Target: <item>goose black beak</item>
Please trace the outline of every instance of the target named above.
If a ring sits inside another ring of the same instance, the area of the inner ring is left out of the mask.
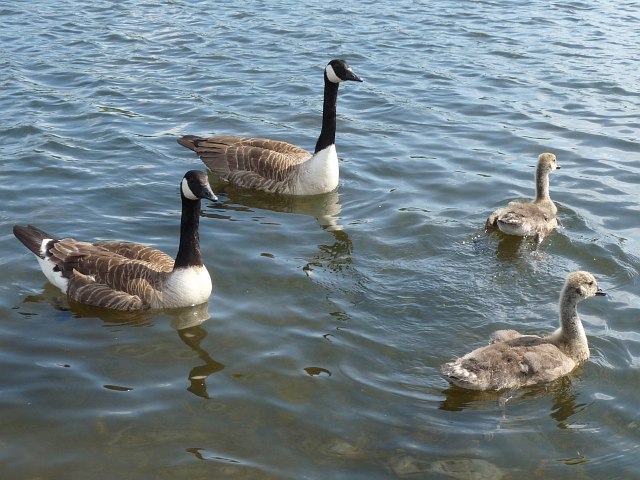
[[[598,288],[595,294],[597,296],[605,296],[607,295],[606,292],[605,292],[599,288]]]
[[[350,70],[347,70],[346,76],[345,80],[355,81],[359,82],[363,82],[363,79],[354,73]]]
[[[218,198],[210,188],[207,188],[203,193],[203,198],[210,200],[214,202],[218,201]]]

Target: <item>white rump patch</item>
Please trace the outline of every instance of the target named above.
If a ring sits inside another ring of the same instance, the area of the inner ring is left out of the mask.
[[[325,70],[328,80],[332,82],[333,83],[339,83],[342,81],[335,73],[331,65],[327,65],[326,69]]]
[[[192,200],[198,200],[198,198],[192,191],[189,187],[186,178],[183,178],[182,182],[181,183],[181,190],[183,194],[187,199]]]
[[[60,270],[55,270],[56,266],[52,261],[46,258],[41,258],[36,256],[41,269],[48,281],[61,290],[65,294],[67,293],[68,285],[68,279],[64,278]]]
[[[48,244],[54,239],[46,238],[42,240],[40,248],[40,255],[41,257],[45,257],[46,255],[46,251]]]

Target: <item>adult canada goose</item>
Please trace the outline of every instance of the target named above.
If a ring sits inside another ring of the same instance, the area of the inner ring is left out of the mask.
[[[285,142],[268,139],[221,135],[206,138],[190,135],[178,139],[178,143],[196,152],[209,169],[223,180],[247,188],[251,188],[270,192],[297,195],[310,195],[330,192],[338,186],[339,174],[339,167],[335,144],[336,122],[336,105],[339,83],[343,81],[362,81],[344,60],[331,60],[324,70],[324,96],[322,128],[313,154],[304,149]]]
[[[505,207],[497,210],[490,215],[485,225],[487,229],[497,228],[505,234],[520,236],[533,236],[538,246],[542,239],[558,225],[556,217],[557,208],[549,195],[549,176],[552,171],[560,168],[557,163],[555,154],[549,153],[542,153],[538,159],[535,178],[536,182],[536,196],[534,202],[511,202]]]
[[[180,184],[182,211],[179,249],[175,260],[168,255],[154,248],[130,242],[104,242],[88,243],[69,238],[57,239],[36,227],[15,225],[13,229],[14,235],[35,255],[46,278],[72,300],[87,305],[123,311],[183,307],[205,303],[211,294],[212,286],[210,275],[202,262],[198,234],[200,207],[200,199],[218,200],[210,188],[206,172],[193,170],[186,173]]]
[[[443,365],[441,370],[450,383],[465,388],[475,390],[499,390],[507,388],[514,388],[548,382],[569,373],[581,362],[589,359],[589,349],[586,335],[576,309],[577,303],[582,300],[597,295],[606,295],[598,288],[595,278],[589,272],[579,271],[569,274],[560,296],[560,328],[548,336],[523,335],[513,330],[503,330],[495,332],[491,344],[477,349],[454,361]]]

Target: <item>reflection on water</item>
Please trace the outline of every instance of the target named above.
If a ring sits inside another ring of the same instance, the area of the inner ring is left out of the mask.
[[[581,411],[587,404],[577,402],[578,396],[571,379],[580,372],[575,372],[548,384],[529,387],[514,391],[487,392],[464,389],[456,386],[451,386],[442,392],[446,398],[440,404],[440,410],[455,411],[474,410],[493,403],[499,408],[503,408],[505,414],[510,404],[536,398],[545,398],[551,395],[553,402],[549,416],[556,421],[559,429],[568,429],[570,418]]]
[[[55,310],[63,312],[68,312],[75,318],[97,318],[108,324],[135,325],[146,325],[152,323],[152,315],[148,312],[144,311],[138,312],[123,312],[104,309],[85,305],[72,301],[56,287],[48,282],[44,284],[43,291],[39,294],[27,296],[23,302],[24,304],[33,303],[46,303],[52,306]]]
[[[224,365],[214,360],[211,356],[201,345],[202,341],[207,337],[208,333],[202,325],[202,323],[210,318],[209,311],[209,305],[206,303],[193,307],[168,311],[166,312],[173,316],[171,326],[176,329],[179,337],[205,364],[194,366],[188,374],[190,385],[187,390],[196,395],[203,398],[210,398],[207,389],[206,381],[209,376],[224,369]]]
[[[341,208],[339,201],[339,193],[335,191],[320,195],[302,196],[283,195],[243,189],[234,185],[217,182],[210,174],[210,181],[214,190],[219,197],[226,198],[222,203],[227,210],[236,209],[241,206],[251,209],[263,209],[276,212],[300,214],[314,217],[322,228],[330,231],[343,229],[339,223]]]
[[[319,267],[325,267],[332,271],[341,271],[344,266],[351,264],[351,257],[353,250],[352,243],[347,233],[343,230],[331,230],[335,243],[322,245],[318,245],[318,252],[314,255],[314,259],[309,262],[304,268],[306,273],[310,274],[314,266]]]
[[[321,195],[307,196],[293,196],[251,191],[232,185],[216,183],[214,189],[222,202],[206,207],[203,216],[231,221],[237,220],[231,212],[254,212],[258,210],[267,210],[275,212],[299,214],[313,217],[324,231],[331,233],[334,241],[330,244],[318,244],[318,251],[303,269],[309,276],[315,267],[327,268],[332,271],[340,271],[344,265],[350,264],[353,247],[351,239],[340,223],[341,206],[338,192],[336,191]]]
[[[194,366],[189,373],[188,377],[191,385],[186,389],[196,395],[203,398],[210,398],[207,388],[206,382],[209,376],[224,369],[224,365],[214,360],[211,356],[201,345],[202,340],[209,334],[200,324],[195,326],[189,327],[177,331],[180,338],[183,342],[193,350],[205,364]]]
[[[201,324],[210,318],[208,302],[197,306],[162,311],[162,314],[170,317],[170,324],[177,332],[179,337],[205,364],[193,366],[188,375],[190,386],[186,389],[196,395],[203,398],[210,398],[207,389],[206,381],[211,375],[224,369],[224,365],[214,360],[211,356],[201,345],[202,341],[207,337],[208,333]],[[98,318],[107,324],[116,325],[144,326],[153,324],[153,318],[157,318],[158,312],[123,312],[115,311],[83,305],[75,302],[69,302],[68,298],[50,283],[46,283],[42,293],[25,297],[23,303],[46,303],[52,306],[55,310],[70,313],[76,318]],[[123,391],[131,390],[131,388],[111,385],[104,385],[107,389]]]

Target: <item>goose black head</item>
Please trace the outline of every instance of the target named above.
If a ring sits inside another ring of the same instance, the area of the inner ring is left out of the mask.
[[[353,72],[351,68],[345,60],[335,59],[329,62],[325,69],[325,78],[329,81],[336,84],[345,81],[355,81],[362,82],[363,80]]]
[[[185,198],[193,201],[201,199],[206,199],[216,201],[217,197],[213,192],[210,186],[207,173],[199,170],[191,170],[186,173],[181,183],[180,187],[181,195]]]

